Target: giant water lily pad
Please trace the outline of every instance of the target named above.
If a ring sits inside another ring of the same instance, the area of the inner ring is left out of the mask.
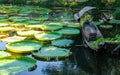
[[[29,20],[30,19],[18,16],[12,16],[14,17],[10,17],[9,20],[20,22]]]
[[[27,41],[23,40],[25,41],[14,42],[12,43],[8,43],[6,46],[7,50],[12,51],[10,52],[21,53],[29,53],[33,51],[39,50],[41,48],[42,44],[42,43],[37,41],[31,40],[25,40]]]
[[[12,26],[17,27],[23,27],[29,23],[26,22],[15,22],[11,24]]]
[[[4,50],[0,50],[0,58],[7,57],[7,56],[11,56],[11,54],[9,52]]]
[[[49,32],[45,33],[46,32],[39,34],[35,34],[35,38],[42,41],[49,41],[57,39],[62,37],[62,35],[58,33],[54,32]]]
[[[11,31],[15,29],[14,27],[0,27],[0,31],[2,32],[7,31]]]
[[[37,52],[33,52],[32,54],[34,54],[32,55],[38,58],[42,58],[47,60],[48,58],[52,59],[57,58],[63,58],[68,57],[71,53],[69,49],[61,48],[60,48],[53,46],[47,46],[49,47],[45,47],[41,48],[41,50]]]
[[[67,27],[79,28],[80,28],[80,23],[67,23]]]
[[[64,35],[76,35],[80,33],[80,30],[79,29],[71,28],[64,28],[58,31],[57,32]]]
[[[52,25],[43,25],[42,24],[41,29],[44,30],[52,31],[60,29],[64,26],[60,25],[54,25],[50,24]]]
[[[17,31],[17,33],[19,36],[32,37],[35,35],[33,34],[37,34],[42,32],[40,31],[31,30],[27,31]]]
[[[52,41],[52,45],[54,45],[60,47],[70,47],[71,45],[72,43],[73,45],[73,40],[69,39],[57,39],[59,40],[54,40]]]
[[[24,26],[28,28],[34,28],[32,29],[36,28],[34,29],[40,29],[42,26],[42,24],[29,24]]]
[[[51,22],[47,25],[55,25],[66,26],[67,24],[63,22]]]
[[[0,64],[1,62],[0,67],[0,75],[16,75],[18,73],[33,67],[35,66],[36,62],[34,59],[27,57],[16,57],[10,56],[8,57],[0,58]]]
[[[25,39],[26,37],[14,36],[13,37],[9,37],[2,39],[1,40],[1,41],[5,41],[9,43],[14,42],[21,41]]]
[[[6,23],[0,23],[0,27],[8,26],[10,24]]]

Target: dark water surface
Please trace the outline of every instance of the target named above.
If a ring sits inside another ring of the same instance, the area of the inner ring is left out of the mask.
[[[108,56],[107,54],[103,53],[96,53],[92,50],[81,46],[82,47],[75,46],[78,45],[82,44],[82,40],[80,35],[79,37],[74,38],[75,42],[76,43],[72,46],[71,50],[73,53],[74,54],[70,57],[63,60],[60,60],[56,58],[56,60],[54,61],[44,61],[35,59],[37,60],[36,68],[35,66],[34,70],[30,69],[19,73],[16,75],[120,75],[120,61],[118,57],[120,56],[117,56],[117,58]],[[1,42],[0,45],[0,49],[5,49],[5,44],[6,44],[5,42]],[[32,58],[34,58],[30,55],[27,56]]]

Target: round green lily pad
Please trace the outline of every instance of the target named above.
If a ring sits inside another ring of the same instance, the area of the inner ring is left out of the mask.
[[[66,26],[67,24],[63,22],[51,22],[47,25],[55,25]]]
[[[109,29],[113,27],[112,25],[100,25],[100,27],[105,29]]]
[[[2,32],[7,31],[11,31],[15,29],[14,27],[0,27],[0,31]]]
[[[57,39],[59,40],[54,40],[52,41],[52,45],[54,45],[60,47],[70,47],[71,45],[72,43],[73,45],[73,40],[69,39]]]
[[[19,36],[32,37],[35,35],[33,34],[37,34],[42,32],[40,31],[31,30],[27,31],[17,31],[17,33]]]
[[[23,40],[25,41],[21,41],[10,43],[9,42],[6,46],[7,50],[12,51],[10,52],[21,53],[29,53],[33,51],[39,50],[41,48],[42,44],[42,43],[37,41],[31,40]]]
[[[71,56],[71,53],[69,49],[61,48],[60,48],[53,46],[47,46],[49,47],[45,47],[41,48],[41,50],[37,52],[32,52],[32,54],[34,57],[48,60],[49,59],[50,60],[51,59],[60,58],[64,58],[69,56],[70,54]]]
[[[7,57],[7,56],[11,56],[12,55],[8,52],[4,50],[0,50],[0,58]]]
[[[14,36],[13,37],[9,37],[2,39],[1,40],[1,41],[5,41],[9,43],[14,42],[21,41],[25,39],[26,39],[26,37]]]
[[[80,23],[69,23],[68,22],[67,27],[79,28],[80,28]]]
[[[27,22],[30,24],[40,24],[40,22],[39,21],[31,20]]]
[[[15,22],[11,24],[12,26],[17,27],[23,27],[29,23],[26,22]]]
[[[34,29],[35,28],[40,29],[42,26],[42,24],[29,24],[24,26],[28,28],[33,28]]]
[[[20,22],[21,22],[29,20],[30,19],[22,17],[16,16],[12,16],[14,17],[10,17],[9,20]]]
[[[36,65],[36,61],[34,59],[27,57],[18,57],[10,56],[8,57],[0,58],[0,64],[1,62],[0,67],[0,75],[15,75],[20,72],[27,70],[30,68],[34,67]]]
[[[61,34],[54,32],[47,32],[45,33],[46,32],[39,34],[35,34],[35,38],[42,41],[49,41],[61,38],[63,36]]]
[[[64,28],[58,31],[57,32],[64,35],[76,35],[80,33],[80,30],[75,28]]]
[[[64,26],[58,25],[54,25],[50,24],[52,25],[42,25],[41,28],[43,30],[54,31],[62,28]]]

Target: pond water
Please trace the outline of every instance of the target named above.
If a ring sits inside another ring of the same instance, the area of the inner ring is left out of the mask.
[[[60,61],[57,57],[56,60],[52,61],[44,61],[36,59],[37,63],[35,67],[31,69],[29,69],[25,71],[19,73],[16,75],[120,75],[120,62],[119,57],[118,55],[114,55],[114,57],[108,53],[106,52],[95,53],[94,51],[88,48],[83,47],[82,44],[82,36],[80,35],[78,36],[73,38],[75,41],[74,45],[71,48],[71,52],[73,52],[73,54],[68,58],[61,60]],[[115,25],[114,28],[110,29],[100,29],[104,37],[114,37],[115,35],[116,34],[120,32],[119,28],[120,27]],[[0,49],[5,50],[5,48],[6,42],[0,42]],[[55,18],[55,20],[58,19],[58,17],[55,16],[59,16],[53,14]],[[65,16],[67,15],[65,13],[64,16],[60,17],[59,18],[61,19]],[[33,58],[35,59],[35,58],[30,55],[27,56]],[[110,46],[109,49],[105,49],[108,50],[111,48],[112,51],[112,49]],[[80,45],[82,46],[77,46]],[[62,12],[61,14],[63,14]],[[103,49],[102,51],[104,51]],[[57,11],[56,12],[57,14]]]
[[[39,75],[37,74],[42,75],[120,75],[120,63],[119,56],[113,57],[112,58],[110,54],[108,57],[108,54],[104,53],[96,53],[92,50],[88,48],[86,48],[82,46],[78,46],[76,45],[81,45],[82,43],[82,39],[80,34],[79,36],[78,36],[72,39],[76,40],[75,41],[74,45],[72,46],[71,50],[73,53],[73,55],[68,58],[64,59],[65,60],[60,60],[56,58],[56,60],[54,61],[46,61],[38,60],[37,58],[37,63],[35,67],[33,68],[35,69],[29,69],[25,71],[19,73],[16,75]],[[5,42],[1,42],[0,45],[0,49],[5,49],[5,44],[6,44]],[[33,58],[35,58],[30,55],[27,56]],[[104,35],[106,34],[102,31]]]

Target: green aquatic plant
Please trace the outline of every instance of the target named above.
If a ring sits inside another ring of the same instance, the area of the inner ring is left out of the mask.
[[[70,47],[73,43],[74,41],[70,39],[57,39],[59,40],[54,40],[52,41],[52,45],[60,47]]]
[[[7,56],[11,56],[11,54],[9,52],[4,50],[0,50],[0,58],[7,57]]]
[[[49,46],[47,47],[42,47],[40,51],[36,52],[33,52],[32,54],[34,57],[43,59],[47,60],[59,58],[64,58],[70,56],[71,54],[70,50],[69,49],[54,47],[56,46]]]
[[[61,29],[63,26],[61,25],[54,25],[50,24],[48,25],[42,25],[40,28],[43,30],[53,31]]]
[[[105,39],[104,38],[100,38],[96,40],[91,43],[90,46],[94,48],[94,47],[99,45],[101,43],[105,41]]]
[[[0,75],[15,75],[20,72],[27,70],[30,68],[34,67],[36,65],[36,61],[34,59],[27,57],[21,57],[15,56],[17,57],[13,56],[9,56],[9,57],[0,58],[0,64],[1,62],[0,67]]]
[[[26,39],[26,37],[14,36],[10,37],[8,37],[1,39],[1,41],[9,43],[14,42],[21,41]]]
[[[41,33],[41,31],[29,30],[27,31],[17,31],[18,36],[29,37],[34,37],[34,33],[35,34]]]
[[[100,27],[105,29],[109,29],[113,27],[112,25],[100,25]]]
[[[80,33],[80,30],[75,28],[63,28],[63,29],[56,31],[59,33],[65,35],[76,35]]]
[[[61,38],[62,36],[62,35],[56,32],[42,32],[44,33],[36,34],[35,33],[35,38],[41,41],[49,41]]]
[[[23,40],[25,41],[21,41],[10,43],[9,42],[6,46],[7,50],[15,53],[31,53],[33,51],[39,50],[41,48],[42,44],[41,42],[33,40]]]

